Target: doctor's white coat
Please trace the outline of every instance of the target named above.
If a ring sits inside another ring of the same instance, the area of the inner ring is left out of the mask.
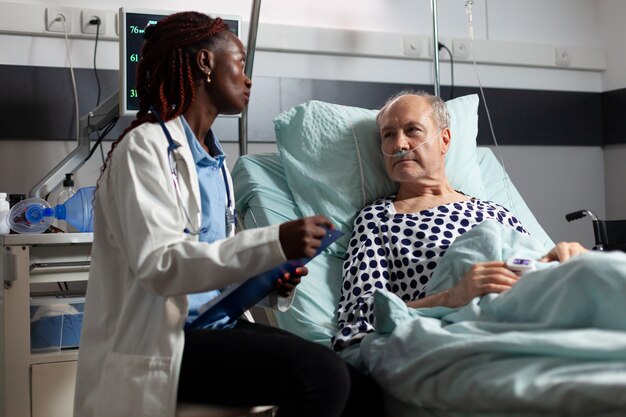
[[[167,140],[159,124],[146,123],[131,131],[117,146],[106,172],[99,182],[94,208],[94,237],[84,319],[80,345],[75,400],[75,417],[174,417],[176,407],[178,379],[184,342],[183,328],[188,308],[186,294],[221,288],[272,268],[285,260],[278,236],[278,225],[241,232],[234,237],[210,244],[198,241],[197,237],[183,232],[188,225],[179,205],[168,163]],[[174,141],[180,145],[175,151],[183,200],[196,230],[199,226],[200,195],[195,165],[180,121],[178,117],[166,124]],[[216,377],[207,373],[207,379]]]

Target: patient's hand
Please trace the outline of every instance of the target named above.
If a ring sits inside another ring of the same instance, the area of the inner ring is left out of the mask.
[[[540,260],[542,262],[547,262],[556,261],[563,262],[567,261],[571,257],[585,253],[589,251],[577,242],[560,242],[547,254],[543,256]]]
[[[494,262],[476,263],[453,288],[429,296],[424,298],[413,300],[406,303],[408,307],[417,308],[442,306],[449,307],[460,307],[465,305],[475,297],[489,293],[500,293],[509,289],[516,283],[519,278],[514,272],[507,268],[505,262],[494,261]]]
[[[292,294],[296,287],[301,281],[301,277],[308,275],[308,269],[303,266],[296,269],[294,274],[285,273],[282,277],[277,280],[276,286],[276,290],[279,296],[287,298]]]
[[[505,262],[495,261],[475,264],[454,287],[449,290],[446,299],[446,306],[451,307],[459,307],[465,305],[475,297],[490,293],[500,293],[509,289],[516,283],[519,278],[515,273],[507,268]]]

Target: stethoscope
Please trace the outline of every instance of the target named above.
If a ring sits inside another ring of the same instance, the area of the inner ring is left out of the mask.
[[[164,122],[153,107],[151,111],[158,121],[168,141],[168,148],[167,148],[169,167],[177,197],[177,201],[180,209],[185,216],[188,226],[183,229],[184,233],[197,236],[208,231],[206,227],[197,228],[193,228],[190,215],[184,204],[178,178],[178,172],[174,156],[174,152],[180,145],[175,143],[171,135]],[[232,202],[229,184],[224,164],[221,168],[222,177],[226,188],[227,203],[225,211],[226,229],[226,236],[230,235],[231,230],[236,226],[236,214],[234,206]],[[197,223],[201,225],[201,214],[200,209],[197,209]]]

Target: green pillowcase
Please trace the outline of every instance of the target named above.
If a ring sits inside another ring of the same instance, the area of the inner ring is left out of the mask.
[[[344,256],[355,216],[362,208],[376,199],[397,191],[397,184],[388,178],[380,149],[380,141],[375,119],[379,111],[309,100],[277,116],[274,120],[277,143],[288,184],[298,207],[304,216],[323,214],[329,217],[337,227],[347,234],[332,247],[331,253],[340,257]],[[452,186],[468,195],[483,198],[484,188],[476,155],[476,140],[478,125],[478,96],[474,94],[451,100],[446,103],[451,117],[451,145],[446,157],[446,173]]]

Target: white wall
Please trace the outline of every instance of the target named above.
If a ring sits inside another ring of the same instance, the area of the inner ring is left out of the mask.
[[[504,164],[513,183],[543,228],[554,241],[580,241],[585,247],[593,248],[594,240],[592,225],[588,218],[569,223],[564,219],[567,213],[584,209],[592,210],[599,218],[605,218],[605,199],[603,161],[603,150],[599,147],[564,147],[546,146],[538,147],[516,146],[501,147]],[[491,145],[492,152],[499,158],[497,150]]]
[[[516,49],[516,43],[539,50],[546,46],[572,47],[574,56],[578,47],[593,48],[603,46],[597,13],[597,0],[551,0],[547,6],[542,0],[519,1],[515,0],[475,0],[473,8],[473,23],[478,58],[482,48],[505,42],[501,55],[509,55],[515,65],[480,65],[482,84],[491,87],[586,91],[602,91],[602,73],[598,72],[554,67],[529,67],[524,62],[533,58],[528,48]],[[381,47],[375,35],[399,34],[396,44],[388,46],[401,49],[402,35],[432,36],[430,0],[395,0],[392,5],[386,0],[368,0],[365,8],[362,0],[321,0],[314,2],[306,0],[273,0],[262,4],[257,44],[261,49],[267,44],[274,48],[272,25],[321,28],[317,35],[307,37],[297,31],[288,35],[296,35],[304,50],[321,44],[324,31],[338,28],[359,31],[343,36],[354,36],[353,43],[370,42],[373,49]],[[260,49],[255,62],[255,75],[260,76],[278,76],[359,81],[402,82],[428,84],[434,82],[433,67],[428,56],[429,42],[424,43],[422,60],[334,56],[315,54],[282,54]],[[19,65],[68,66],[63,37],[20,36],[20,31],[27,29],[47,35],[43,25],[43,11],[50,6],[101,8],[109,13],[108,26],[98,53],[98,67],[116,69],[119,65],[114,20],[116,7],[103,0],[62,0],[36,1],[19,0],[10,3],[34,9],[20,18],[28,22],[16,23],[14,15],[0,13],[0,63]],[[441,41],[447,44],[453,39],[467,37],[467,20],[463,0],[439,1],[439,34]],[[241,15],[245,23],[249,20],[251,1],[209,1],[187,0],[184,8],[218,13]],[[70,39],[72,62],[77,67],[92,68],[93,39]],[[476,85],[476,75],[471,64],[457,62],[455,66],[455,84],[460,85]],[[123,7],[173,10],[172,1],[127,0]],[[450,82],[446,53],[442,51],[441,83],[446,84]],[[79,34],[78,25],[79,15],[74,15],[73,34]],[[550,61],[554,52],[548,47]],[[8,35],[2,26],[12,29]],[[248,37],[244,27],[244,41]]]
[[[607,62],[607,69],[603,75],[602,82],[603,91],[609,91],[624,88],[626,87],[626,28],[624,24],[626,20],[626,2],[622,0],[599,0],[600,18],[600,23],[599,27],[606,44]]]
[[[601,26],[607,45],[607,70],[603,75],[603,90],[608,91],[625,88],[626,84],[626,28],[623,24],[626,20],[626,2],[619,0],[600,0],[601,10]],[[606,207],[608,219],[626,219],[626,194],[625,190],[626,168],[626,145],[612,145],[604,148],[605,172]]]
[[[594,208],[604,216],[604,163],[601,148],[502,147],[510,175],[531,208],[554,240],[587,240],[591,227],[565,224],[561,217],[567,212],[582,208]],[[621,39],[604,40],[616,34],[603,32],[607,19],[617,19],[621,24],[626,18],[615,17],[616,12],[624,14],[622,1],[605,0],[475,0],[472,21],[477,42],[502,42],[588,48],[621,47]],[[374,32],[412,34],[429,36],[433,33],[429,0],[395,0],[392,4],[387,0],[346,0],[339,2],[332,0],[271,0],[262,3],[258,44],[263,44],[264,29],[274,24],[349,29]],[[389,59],[372,57],[301,53],[287,53],[259,50],[255,62],[255,75],[262,76],[430,84],[433,80],[432,64],[427,60]],[[596,71],[517,65],[480,65],[479,70],[482,84],[487,87],[599,92],[608,87],[617,88],[626,84],[622,78]],[[0,191],[26,192],[73,148],[74,142],[0,141]],[[55,66],[67,66],[63,38],[21,36],[17,34],[0,34],[0,64]],[[439,34],[442,40],[465,37],[467,32],[464,0],[439,0]],[[251,0],[207,1],[187,0],[183,8],[241,15],[246,22],[249,17]],[[36,1],[17,0],[15,4],[100,8],[114,11],[118,6],[103,0],[60,0]],[[71,39],[72,60],[75,66],[91,68],[92,40]],[[117,68],[117,43],[110,39],[99,46],[98,62],[101,68]],[[478,85],[472,65],[456,63],[455,68],[455,85]],[[124,7],[172,10],[172,2],[162,0],[127,0]],[[78,173],[78,185],[92,184],[97,176],[98,155]],[[441,62],[441,83],[449,84],[449,65]],[[275,145],[250,144],[250,152],[273,150]],[[607,65],[615,65],[612,60],[624,55],[620,49],[615,56],[612,50],[607,53]],[[229,143],[226,150],[232,157],[237,155],[237,146]],[[594,192],[581,192],[581,184]]]

